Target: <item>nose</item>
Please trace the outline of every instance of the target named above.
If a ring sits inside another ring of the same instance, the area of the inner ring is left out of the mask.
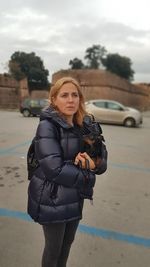
[[[73,96],[71,95],[68,96],[68,101],[71,102],[73,101]]]

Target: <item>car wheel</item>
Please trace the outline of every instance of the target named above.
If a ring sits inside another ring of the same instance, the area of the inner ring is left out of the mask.
[[[23,116],[25,117],[29,117],[31,114],[29,110],[28,109],[24,109],[23,112]]]
[[[129,127],[135,127],[136,122],[135,121],[133,118],[126,118],[124,122],[124,126]]]

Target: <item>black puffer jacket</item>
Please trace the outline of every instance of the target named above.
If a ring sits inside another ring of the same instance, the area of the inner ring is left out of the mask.
[[[95,172],[89,170],[87,178],[87,172],[73,163],[76,155],[81,151],[79,135],[77,133],[78,127],[76,126],[72,127],[62,118],[59,115],[55,110],[50,107],[42,112],[36,134],[36,138],[35,149],[37,158],[40,164],[30,182],[28,190],[28,213],[33,219],[41,224],[47,224],[51,222],[60,222],[69,221],[82,218],[83,199],[86,198],[92,199],[93,189],[95,182]],[[96,171],[99,174],[105,172],[107,165],[107,152],[104,144],[103,151],[103,157],[101,165]]]

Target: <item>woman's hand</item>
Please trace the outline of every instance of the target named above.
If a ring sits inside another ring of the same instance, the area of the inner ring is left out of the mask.
[[[76,157],[74,163],[76,165],[80,164],[78,163],[81,162],[81,165],[84,170],[86,167],[86,160],[90,161],[89,162],[89,167],[91,170],[95,168],[96,167],[94,162],[92,158],[85,152],[83,153],[79,152]]]

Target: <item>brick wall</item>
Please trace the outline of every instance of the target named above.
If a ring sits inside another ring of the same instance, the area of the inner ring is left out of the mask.
[[[27,81],[28,80],[24,79],[19,82],[7,75],[0,74],[0,108],[7,109],[15,109],[19,108],[20,101],[21,101],[25,98],[29,97],[34,98],[48,98],[49,92],[45,90],[33,90],[30,95],[29,93]]]
[[[141,110],[150,109],[150,90],[146,87],[142,87],[139,85],[132,84],[116,75],[106,71],[102,70],[63,70],[53,74],[52,79],[52,84],[56,83],[56,80],[62,77],[66,77],[70,76],[78,80],[81,86],[84,95],[86,100],[102,98],[107,99],[119,101],[123,104],[137,108]]]
[[[32,90],[30,97],[33,98],[46,98],[46,100],[49,96],[49,92],[46,90],[34,90],[33,92]]]
[[[145,110],[150,109],[150,84],[132,84],[116,75],[106,71],[102,70],[65,70],[54,73],[52,77],[52,84],[58,79],[65,76],[70,76],[76,78],[79,82],[81,84],[82,90],[86,100],[102,98],[106,99],[110,99],[118,101],[126,105],[135,107],[141,110]],[[9,77],[10,76],[0,74],[0,108],[18,108],[21,99],[28,97],[37,98],[48,98],[49,92],[45,90],[35,90],[29,95],[27,80],[25,79],[19,82]]]
[[[26,79],[23,80],[19,82],[14,79],[13,79],[6,75],[1,75],[0,73],[0,108],[9,109],[15,109],[19,107],[20,99],[25,97],[28,96],[28,92],[27,83]]]

